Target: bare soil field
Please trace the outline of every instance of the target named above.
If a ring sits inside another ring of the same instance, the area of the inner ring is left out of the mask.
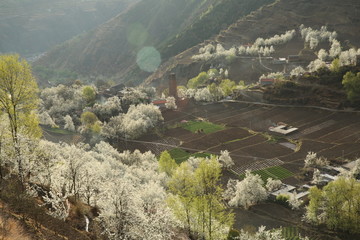
[[[191,148],[195,146],[200,149],[205,150],[211,149],[214,147],[220,146],[225,144],[225,143],[233,140],[238,139],[244,138],[251,135],[249,132],[243,129],[239,128],[231,128],[220,131],[209,134],[198,134],[198,137],[194,138],[191,140],[183,144],[184,148],[185,147]],[[222,150],[224,150],[224,147],[222,147]]]
[[[274,143],[271,143],[265,142],[260,144],[247,147],[243,149],[242,150],[250,154],[257,152],[256,153],[256,154],[258,157],[265,158],[274,158],[289,154],[291,154],[293,151],[290,149],[278,144]]]
[[[159,154],[160,150],[171,149],[172,144],[177,144],[176,148],[182,149],[189,153],[201,152],[215,154],[220,154],[220,150],[228,150],[235,164],[230,170],[223,171],[222,185],[226,185],[229,178],[237,178],[248,169],[255,171],[280,166],[290,171],[293,175],[281,181],[294,185],[300,185],[306,183],[303,173],[304,160],[309,151],[314,152],[329,159],[331,163],[338,165],[350,160],[360,157],[360,122],[358,121],[360,114],[339,112],[315,109],[294,107],[272,107],[241,103],[218,103],[205,105],[190,105],[184,110],[163,112],[165,121],[164,125],[165,129],[160,136],[152,135],[134,143],[128,142],[129,145],[137,146],[141,145],[142,150],[148,149]],[[314,240],[350,239],[338,233],[334,234],[323,228],[312,227],[301,221],[302,212],[296,211],[275,203],[265,203],[252,207],[248,210],[237,208],[233,210],[236,216],[235,228],[253,229],[265,225],[269,228],[276,228],[281,226],[285,228],[295,229],[300,233],[308,236]],[[207,134],[203,133],[193,133],[180,127],[175,126],[183,120],[196,120],[201,118],[216,124],[224,125],[226,129]],[[298,131],[287,136],[275,135],[267,129],[279,122],[283,122],[291,126],[297,127]],[[141,142],[141,140],[151,141],[156,143],[150,144]],[[168,146],[163,139],[172,139]],[[279,143],[288,143],[292,148],[281,145]],[[166,130],[166,126],[172,127]],[[156,145],[161,143],[166,145]]]
[[[342,128],[338,128],[337,130],[330,132],[329,132],[317,139],[321,141],[340,143],[353,142],[356,142],[353,140],[358,140],[359,139],[359,135],[360,133],[358,128],[359,126],[357,122],[355,123],[349,124],[346,126]],[[349,138],[353,135],[357,135],[356,138],[357,139],[351,140],[351,138]]]
[[[234,153],[239,150],[248,146],[255,145],[266,141],[266,140],[263,136],[259,135],[252,135],[248,134],[250,135],[244,137],[240,139],[234,138],[234,140],[233,142],[225,143],[224,145],[224,143],[219,146],[217,146],[210,148],[213,151],[219,151],[219,149],[223,150],[225,149],[229,151]]]
[[[209,134],[188,134],[185,130],[177,128],[166,131],[164,136],[169,136],[177,138],[182,141],[182,147],[195,149],[206,152],[215,153],[220,153],[221,150],[228,150],[233,158],[236,166],[240,168],[250,163],[256,159],[270,159],[277,158],[284,162],[287,168],[296,173],[303,167],[301,163],[309,151],[317,152],[319,156],[323,156],[334,162],[347,158],[350,160],[360,156],[360,129],[359,114],[355,113],[350,113],[338,112],[316,109],[292,107],[287,108],[283,107],[259,106],[251,104],[226,102],[206,105],[199,105],[193,104],[175,114],[168,111],[164,113],[165,126],[168,118],[171,124],[174,124],[175,115],[179,119],[189,119],[204,118],[213,123],[226,125],[227,129]],[[268,128],[279,122],[283,122],[299,129],[296,133],[288,136],[280,136],[281,140],[287,138],[300,142],[296,151],[278,144],[279,142],[270,141],[260,134],[261,132],[269,134]],[[255,133],[247,130],[257,131]]]

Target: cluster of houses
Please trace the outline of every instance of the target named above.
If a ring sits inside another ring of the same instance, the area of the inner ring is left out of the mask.
[[[295,193],[295,198],[298,200],[305,200],[309,193],[309,188],[316,186],[324,186],[328,184],[328,183],[337,179],[342,172],[350,171],[354,168],[356,164],[356,160],[345,164],[339,167],[328,166],[320,167],[319,169],[320,173],[318,177],[318,181],[315,183],[304,184],[296,187],[288,184],[283,183],[281,187],[277,190],[271,193],[269,198],[272,200],[276,200],[279,195],[287,195],[289,196]]]
[[[291,63],[298,63],[303,61],[303,60],[300,55],[290,55],[286,58],[272,58],[272,64],[277,65],[283,65]],[[275,81],[277,79],[269,77],[264,77],[266,78],[261,78],[259,79],[259,83],[261,86],[272,85]],[[284,76],[289,76],[289,74],[284,74]]]
[[[339,167],[327,166],[319,167],[319,174],[316,183],[305,184],[297,187],[287,184],[282,184],[281,188],[271,193],[270,194],[270,199],[275,200],[280,195],[293,195],[295,192],[295,198],[298,200],[304,200],[309,193],[309,189],[314,186],[325,186],[330,182],[336,180],[339,176],[339,174],[345,171],[350,171],[354,168],[356,164],[356,160],[345,164]],[[283,122],[279,122],[274,126],[269,127],[269,131],[276,135],[281,135],[285,136],[298,131],[298,128],[293,127]]]

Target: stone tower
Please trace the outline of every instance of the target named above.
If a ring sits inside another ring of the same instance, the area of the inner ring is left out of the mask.
[[[174,73],[171,73],[169,76],[169,96],[172,96],[176,98],[174,99],[178,99],[177,90],[177,86],[176,77]]]

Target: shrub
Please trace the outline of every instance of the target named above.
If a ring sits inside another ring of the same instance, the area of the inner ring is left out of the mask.
[[[285,206],[289,206],[288,203],[288,202],[290,198],[289,196],[284,194],[281,194],[276,197],[276,202],[280,204]]]

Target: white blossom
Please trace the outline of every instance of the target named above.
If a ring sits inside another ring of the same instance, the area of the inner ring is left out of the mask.
[[[307,68],[308,68],[310,72],[314,72],[321,68],[322,68],[326,67],[326,63],[323,61],[319,59],[317,59],[311,62],[310,63]]]
[[[328,54],[326,50],[324,49],[320,49],[317,55],[319,57],[317,58],[323,61],[327,61],[326,60],[328,56]]]
[[[220,152],[220,157],[219,155],[218,160],[223,167],[225,168],[229,168],[233,166],[234,164],[234,163],[228,151],[226,150]]]
[[[250,171],[246,171],[244,180],[238,182],[236,186],[236,193],[234,198],[233,198],[229,201],[229,205],[234,207],[238,206],[242,206],[247,209],[248,208],[252,205],[264,200],[267,198],[267,192],[263,185],[264,184],[262,180],[259,175],[250,173]]]
[[[48,111],[45,111],[39,114],[39,118],[40,124],[47,125],[53,127],[57,127],[56,123],[53,120],[49,114]]]
[[[331,42],[334,41],[337,36],[337,33],[328,31],[326,26],[323,26],[319,29],[321,30],[312,29],[311,27],[305,28],[304,25],[301,25],[300,28],[300,32],[303,39],[305,39],[305,43],[306,42],[310,43],[310,48],[313,49],[321,42],[327,41]]]
[[[295,190],[294,192],[291,193],[289,197],[288,202],[290,206],[293,210],[295,210],[299,209],[302,203],[302,201],[297,198],[297,194]]]
[[[317,184],[320,183],[321,179],[321,174],[319,170],[315,168],[313,173],[313,177],[312,182],[313,184]]]
[[[325,158],[323,157],[317,157],[317,154],[314,152],[308,152],[308,153],[304,161],[304,166],[305,168],[309,167],[320,166],[325,166],[329,165],[329,161]]]
[[[111,118],[109,122],[105,124],[102,130],[102,135],[108,138],[119,138],[123,137],[132,139],[140,136],[145,133],[150,129],[156,126],[163,118],[160,111],[157,107],[152,104],[140,104],[136,106],[131,105],[127,113]]]
[[[195,92],[194,99],[197,101],[202,101],[209,102],[213,101],[213,97],[208,88],[200,88],[202,89],[197,89],[196,94]]]
[[[103,104],[95,103],[91,110],[94,114],[96,114],[99,119],[103,121],[104,120],[108,120],[112,117],[117,115],[122,111],[121,102],[120,98],[118,96],[114,96],[109,98]]]
[[[290,73],[291,76],[299,76],[301,74],[305,73],[305,71],[303,67],[299,66],[293,69],[292,70]]]
[[[75,131],[75,127],[71,117],[70,115],[66,115],[64,118],[65,123],[64,128],[65,129],[71,131]]]
[[[275,35],[272,37],[267,39],[259,38],[255,41],[254,45],[259,46],[264,46],[279,45],[284,44],[292,40],[296,34],[296,31],[294,30],[291,30],[287,31],[283,34],[279,35]]]
[[[355,65],[357,61],[357,53],[355,49],[353,48],[350,49],[346,51],[342,51],[339,56],[340,65],[343,66],[351,65]]]
[[[329,51],[329,55],[334,58],[340,55],[341,51],[342,51],[341,49],[341,45],[339,41],[335,39],[331,41],[333,42],[332,43],[331,47]]]
[[[174,97],[170,97],[166,98],[165,108],[166,107],[168,109],[177,109],[176,100]]]
[[[82,90],[81,86],[74,85],[70,86],[65,86],[60,84],[58,86],[50,88],[46,88],[41,91],[40,98],[42,99],[42,103],[40,112],[48,111],[48,113],[57,125],[64,125],[64,116],[69,115],[74,119],[78,119],[82,111],[86,104],[82,96]]]
[[[280,189],[282,185],[282,184],[281,180],[269,178],[267,179],[266,188],[268,192],[272,192]]]

